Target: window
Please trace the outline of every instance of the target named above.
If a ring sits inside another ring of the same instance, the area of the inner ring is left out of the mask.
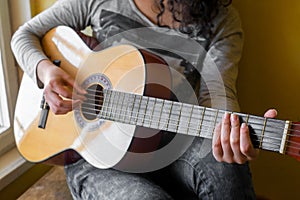
[[[9,126],[10,128],[10,123],[8,119],[9,119],[8,110],[7,98],[5,84],[4,74],[2,58],[1,49],[0,50],[0,111],[1,109],[0,118],[0,134],[2,134]],[[0,42],[0,46],[2,46],[1,44]]]
[[[2,154],[13,147],[14,147],[13,124],[13,118],[14,108],[17,96],[18,88],[18,78],[17,71],[11,50],[10,46],[11,34],[11,28],[9,14],[8,4],[8,0],[0,0],[1,7],[0,8],[0,154]]]

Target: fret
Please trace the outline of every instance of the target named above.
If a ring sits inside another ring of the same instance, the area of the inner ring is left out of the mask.
[[[138,117],[141,105],[142,96],[138,95],[139,96],[134,96],[138,99],[138,103],[137,104],[136,102],[134,107],[138,109],[134,109],[136,110],[135,117],[135,123],[136,125],[138,121]]]
[[[124,93],[124,97],[123,99],[125,103],[125,108],[122,110],[124,111],[123,118],[122,122],[125,123],[127,123],[128,119],[128,113],[130,109],[129,107],[130,103],[129,105],[130,100],[129,99],[129,95],[128,93]]]
[[[262,148],[263,139],[264,137],[265,131],[264,131],[266,126],[267,120],[267,118],[264,118],[263,127],[262,128],[260,141],[259,148]]]
[[[250,137],[251,137],[253,145],[257,148],[259,148],[261,144],[260,145],[261,137],[261,131],[263,128],[263,124],[264,118],[255,116],[249,116],[248,125],[249,128],[251,133]]]
[[[141,118],[142,119],[141,124],[142,125],[144,125],[145,117],[146,119],[146,114],[148,107],[149,101],[149,97],[143,97],[143,100],[146,100],[144,112]]]
[[[181,103],[177,102],[172,102],[172,107],[170,114],[170,118],[169,122],[168,131],[175,132],[176,132],[178,126],[179,120],[179,116],[180,118],[179,114],[180,114]]]
[[[151,117],[151,113],[154,108],[153,109],[154,105],[154,98],[150,97],[148,97],[147,109],[146,110],[145,117],[143,118],[145,118],[143,123],[145,127],[150,127]]]
[[[117,106],[118,104],[117,109],[117,114],[118,112],[117,116],[116,116],[119,122],[123,122],[120,120],[122,119],[122,115],[121,115],[123,108],[123,97],[122,99],[123,95],[123,92],[118,92],[118,101]]]
[[[110,106],[111,102],[111,91],[109,90],[107,90],[107,93],[106,98],[107,96],[106,100],[106,104],[104,113],[105,119],[109,119],[109,111],[108,110]]]
[[[153,111],[152,115],[153,114],[152,118],[151,127],[151,128],[158,129],[159,129],[159,118],[161,111],[162,113],[162,108],[163,100],[161,99],[156,99],[155,104]]]
[[[117,117],[119,114],[118,108],[119,100],[120,96],[118,92],[114,91],[114,96],[115,96],[114,98],[113,109],[112,113],[113,111],[113,116],[114,120],[118,121],[118,117]]]
[[[130,118],[132,113],[133,101],[132,94],[128,93],[126,95],[126,101],[125,101],[127,105],[126,106],[126,113],[124,117],[124,123],[130,124]]]
[[[170,117],[170,112],[172,105],[171,101],[165,100],[164,99],[163,104],[162,111],[159,125],[159,129],[162,130],[168,130],[169,121]]]
[[[103,98],[103,103],[101,111],[101,115],[104,120],[105,118],[105,111],[108,100],[107,97],[107,91],[105,90],[103,90],[104,100]]]
[[[113,111],[112,113],[114,101],[114,94],[111,90],[110,92],[110,104],[108,108],[109,120],[112,120],[113,116]]]
[[[161,124],[162,118],[162,114],[164,107],[165,100],[162,100],[162,105],[160,110],[159,117],[158,122],[159,120],[158,125],[158,129],[161,130],[162,130],[161,127],[162,122]]]
[[[204,116],[205,108],[203,107],[197,106],[193,106],[193,110],[191,118],[191,122],[189,126],[189,134],[195,136],[200,136],[201,129]]]
[[[121,96],[122,96],[121,100],[122,99],[120,107],[119,121],[122,122],[124,122],[124,118],[126,114],[125,111],[126,113],[126,109],[122,108],[124,107],[125,93],[121,92],[120,95]]]
[[[210,134],[213,135],[216,125],[218,117],[219,111],[220,110],[216,110],[216,112],[214,121],[213,125],[214,124],[212,133]]]
[[[180,107],[178,115],[179,115],[178,118],[177,122],[176,129],[177,130],[173,131],[177,133],[179,129],[180,123],[181,121],[182,123],[181,118],[183,116],[181,116],[183,104],[181,103],[180,102]]]
[[[201,131],[203,127],[203,124],[205,115],[206,107],[204,107],[202,111],[201,117],[200,121],[201,119],[199,126],[199,133],[198,131],[199,137],[201,135]]]
[[[207,108],[206,107],[205,112],[203,115],[202,128],[201,133],[201,137],[210,138],[212,137],[212,134],[210,133],[213,133],[214,127],[215,111],[216,113],[215,109]]]
[[[198,136],[207,138],[208,136],[207,137],[207,132],[209,132],[209,129],[211,125],[210,124],[212,116],[210,115],[211,111],[209,108],[204,107],[203,110],[203,111],[201,115],[201,123],[200,123]]]
[[[129,124],[132,124],[133,119],[132,121],[132,119],[134,114],[134,110],[136,99],[136,95],[132,94],[131,95],[132,100],[133,98],[132,103],[132,104],[129,120]]]
[[[118,121],[118,120],[117,116],[119,112],[118,109],[119,100],[120,96],[118,92],[114,91],[113,94],[114,92],[114,98],[113,105],[112,109],[113,119]]]
[[[246,117],[245,123],[248,124],[249,120],[249,114],[247,114]]]
[[[115,100],[115,96],[116,96],[114,91],[110,91],[111,95],[111,99],[109,109],[109,118],[110,120],[114,120],[114,112],[113,109],[114,111]]]
[[[149,124],[152,129],[153,117],[154,119],[153,115],[156,104],[157,99],[156,98],[152,98],[154,99],[152,110],[151,108],[150,120]]]
[[[187,104],[182,104],[180,112],[180,118],[179,120],[177,132],[180,133],[189,135],[188,134],[188,130],[190,125],[192,110],[193,109],[193,105]]]
[[[170,109],[168,111],[168,115],[167,120],[168,118],[166,129],[167,131],[169,129],[170,121],[171,111],[173,106],[173,102],[169,101],[168,101],[170,104]]]
[[[102,105],[99,116],[103,119],[104,119],[104,114],[105,104],[107,103],[106,96],[106,90],[103,90],[103,100]]]
[[[143,125],[143,123],[145,116],[146,111],[147,101],[148,98],[144,97],[145,96],[141,96],[140,104],[137,117],[137,121],[136,125],[141,126]]]
[[[191,108],[189,117],[187,129],[186,134],[188,135],[190,130],[191,122],[192,115],[194,107],[194,105],[192,105]]]

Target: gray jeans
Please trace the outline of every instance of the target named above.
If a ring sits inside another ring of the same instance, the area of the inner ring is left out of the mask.
[[[71,192],[74,199],[109,200],[149,200],[172,199],[188,200],[191,199],[256,199],[252,183],[251,176],[248,164],[243,165],[220,163],[215,160],[211,152],[204,156],[199,156],[199,152],[203,141],[201,138],[196,138],[190,148],[177,160],[168,166],[160,170],[148,173],[140,174],[135,174],[127,173],[113,169],[99,169],[92,166],[82,159],[75,163],[66,166],[65,169],[67,177],[67,181]]]

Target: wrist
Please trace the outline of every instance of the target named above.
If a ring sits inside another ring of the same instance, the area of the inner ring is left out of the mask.
[[[43,59],[45,60],[41,60],[38,64],[36,70],[36,75],[38,86],[41,88],[45,87],[44,86],[45,81],[48,69],[50,69],[50,67],[54,67],[51,65],[53,65],[51,61],[47,59]]]

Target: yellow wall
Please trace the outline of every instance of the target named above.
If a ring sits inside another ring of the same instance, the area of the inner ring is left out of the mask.
[[[30,0],[31,6],[31,11],[33,16],[34,16],[40,12],[44,10],[53,4],[56,0]]]
[[[299,92],[300,80],[300,0],[233,0],[235,6],[240,13],[245,33],[245,43],[243,55],[240,65],[240,70],[238,82],[238,90],[241,107],[243,112],[254,114],[261,115],[269,108],[275,107],[279,112],[278,118],[283,119],[289,119],[295,121],[300,121],[300,92]],[[251,165],[255,187],[258,194],[271,199],[295,199],[300,197],[300,163],[289,157],[261,151],[260,157],[255,161]]]

